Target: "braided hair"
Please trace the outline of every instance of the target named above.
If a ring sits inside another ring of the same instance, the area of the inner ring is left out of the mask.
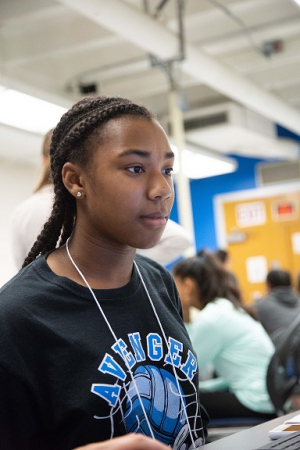
[[[54,201],[51,214],[30,251],[25,259],[22,267],[26,266],[39,256],[63,245],[70,236],[72,232],[76,217],[76,200],[64,186],[62,178],[62,168],[66,162],[77,163],[85,167],[91,159],[97,143],[101,137],[102,128],[109,120],[125,116],[136,116],[151,120],[155,118],[154,114],[145,107],[134,103],[130,100],[119,97],[112,97],[98,96],[83,99],[76,103],[69,111],[64,114],[53,132],[50,149],[51,173],[54,186]]]

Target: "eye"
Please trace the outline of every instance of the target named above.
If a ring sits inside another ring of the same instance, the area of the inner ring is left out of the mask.
[[[127,170],[132,173],[141,173],[143,172],[143,168],[140,166],[131,166],[133,167],[128,167]]]
[[[171,168],[164,169],[163,171],[166,175],[171,176],[173,171],[173,170],[172,166]]]

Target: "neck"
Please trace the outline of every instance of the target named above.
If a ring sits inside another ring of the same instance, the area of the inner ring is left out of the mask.
[[[130,247],[121,249],[119,248],[110,248],[102,243],[87,239],[79,241],[73,238],[68,243],[69,253],[75,264],[88,282],[92,289],[111,289],[121,287],[127,284],[131,279],[135,254],[136,250]],[[50,254],[47,261],[50,267],[57,275],[69,278],[81,285],[86,285],[84,281],[73,264],[68,254],[66,246],[64,246]]]

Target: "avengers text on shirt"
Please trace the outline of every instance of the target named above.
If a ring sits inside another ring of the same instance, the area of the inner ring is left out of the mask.
[[[164,339],[157,333],[151,333],[146,336],[146,341],[144,347],[139,332],[128,334],[128,346],[121,338],[111,347],[112,353],[106,353],[98,368],[101,374],[109,375],[112,383],[93,383],[91,392],[100,397],[99,409],[103,409],[103,401],[110,409],[109,414],[111,425],[111,437],[114,436],[115,421],[119,419],[120,415],[127,432],[140,433],[160,440],[175,450],[187,450],[196,448],[202,444],[200,412],[197,397],[197,386],[192,382],[197,370],[197,359],[189,349],[185,355],[182,343],[170,337],[168,339],[168,348],[164,343]],[[107,419],[108,415],[95,417],[95,419]]]

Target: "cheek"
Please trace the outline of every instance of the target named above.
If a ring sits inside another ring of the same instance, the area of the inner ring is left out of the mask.
[[[124,184],[120,190],[120,186],[111,187],[111,191],[107,193],[108,207],[111,205],[114,208],[119,208],[119,211],[124,210],[130,211],[134,211],[139,208],[139,205],[144,201],[144,197],[141,191],[135,188],[130,189]]]
[[[174,280],[180,297],[181,299],[184,295],[184,286],[183,282],[179,279],[175,277]]]
[[[121,186],[111,185],[109,189],[106,189],[99,194],[99,197],[96,201],[96,206],[101,214],[105,214],[107,218],[110,217],[113,217],[115,221],[117,217],[119,223],[122,223],[124,227],[126,223],[130,223],[142,208],[142,201],[143,199],[139,190],[128,189],[128,187],[124,185],[122,189],[119,188]]]
[[[198,308],[200,307],[200,300],[198,291],[195,289],[193,289],[190,294],[190,301],[192,306]]]

